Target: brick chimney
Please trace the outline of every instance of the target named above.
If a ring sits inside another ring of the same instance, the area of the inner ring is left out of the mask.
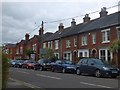
[[[43,27],[42,26],[39,30],[39,35],[43,35],[44,33]]]
[[[63,23],[60,23],[58,27],[58,30],[62,32],[64,29]]]
[[[84,18],[83,17],[83,22],[89,22],[90,20],[89,14],[86,14]]]
[[[108,12],[106,11],[106,7],[102,7],[104,8],[101,8],[101,12],[99,13],[100,15],[100,17],[108,16],[107,15]]]
[[[74,27],[76,24],[75,19],[73,18],[71,23],[71,27]]]
[[[25,39],[27,42],[29,40],[29,36],[31,36],[27,33],[26,32]]]

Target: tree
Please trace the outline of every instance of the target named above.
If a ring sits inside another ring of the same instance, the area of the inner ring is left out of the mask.
[[[31,49],[27,49],[26,52],[26,53],[29,57],[30,60],[30,55],[34,53],[34,50],[30,48]]]
[[[55,61],[53,60],[57,59],[54,54],[54,51],[52,49],[48,48],[44,49],[46,50],[46,54],[40,54],[41,58],[44,58],[49,59]]]
[[[120,51],[120,39],[114,41],[113,42],[109,48],[110,51],[112,52],[116,52],[117,53],[119,49]]]
[[[6,86],[8,78],[8,71],[9,67],[8,60],[5,54],[2,52],[2,88],[6,88]],[[1,55],[1,50],[0,52],[0,57]],[[0,66],[0,68],[1,68],[1,67]]]
[[[114,41],[113,42],[109,48],[109,49],[113,54],[114,61],[112,61],[113,63],[114,64],[118,66],[119,68],[120,66],[119,65],[120,63],[119,59],[120,47],[120,39]]]

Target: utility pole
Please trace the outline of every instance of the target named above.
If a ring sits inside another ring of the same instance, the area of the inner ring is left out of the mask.
[[[44,28],[44,24],[43,20],[41,25],[42,29]]]

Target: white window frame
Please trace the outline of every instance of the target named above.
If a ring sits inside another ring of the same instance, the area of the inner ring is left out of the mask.
[[[120,26],[118,26],[116,27],[117,31],[117,36],[119,40],[120,38],[120,30],[117,29],[120,29]]]
[[[53,42],[51,40],[50,45],[51,43],[50,47],[52,50],[52,44]]]
[[[48,48],[52,47],[51,46],[50,47],[51,43],[49,40],[48,44]]]
[[[43,43],[43,48],[46,48],[46,43]]]
[[[71,51],[65,51],[67,52],[63,52],[63,59],[66,59],[72,61],[72,55]],[[64,54],[66,54],[66,57],[64,57]],[[70,56],[71,57],[68,57],[68,53]]]
[[[75,35],[74,40],[74,47],[77,47],[77,37]]]
[[[16,54],[19,54],[19,48],[16,49]]]
[[[70,39],[66,39],[66,48],[70,48]]]
[[[101,59],[101,52],[100,54],[101,50],[105,50],[105,61],[108,61],[108,52],[106,52],[110,49],[104,48],[103,49],[99,49],[99,59]],[[111,60],[113,59],[113,55],[112,52],[110,52]]]
[[[108,36],[107,37],[108,33],[107,32],[109,31],[109,39],[110,39],[110,28],[109,29],[101,30],[101,33],[102,33],[102,43],[109,43],[110,42],[110,40],[108,40]],[[105,36],[103,37],[103,32]],[[103,39],[103,38],[105,38]],[[104,40],[105,39],[105,40]]]
[[[58,60],[60,58],[59,53],[54,53],[55,56],[59,55],[58,56]]]
[[[87,49],[82,49],[78,50],[78,56],[79,58],[80,56],[79,52],[80,54],[81,52],[83,56],[81,57],[89,57],[89,50]],[[85,53],[87,53],[87,56],[85,56]]]
[[[32,47],[33,47],[33,51],[36,51],[37,47],[36,49],[36,44],[33,44]]]
[[[96,44],[96,34],[94,34],[96,33],[92,34],[92,44]]]
[[[81,38],[81,45],[83,46],[87,45],[88,41],[88,36],[87,35],[83,35]]]
[[[55,40],[55,49],[59,49],[59,40]]]
[[[21,45],[20,50],[20,54],[23,54],[23,47]]]

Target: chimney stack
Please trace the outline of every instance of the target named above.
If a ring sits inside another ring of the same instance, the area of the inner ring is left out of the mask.
[[[61,33],[64,29],[63,23],[60,23],[58,27],[59,31],[61,31]]]
[[[43,35],[44,33],[44,22],[42,20],[41,28],[39,30],[39,35]]]
[[[29,40],[29,36],[31,36],[27,33],[26,32],[25,39],[27,42]]]
[[[39,29],[39,35],[43,35],[44,33],[43,27]]]
[[[90,20],[89,14],[86,14],[84,18],[83,19],[84,22],[89,22]]]
[[[73,18],[71,23],[71,27],[74,27],[76,24],[75,19]]]
[[[107,15],[108,12],[106,11],[106,7],[102,7],[104,8],[101,8],[101,12],[99,13],[100,15],[100,17],[108,16]]]

